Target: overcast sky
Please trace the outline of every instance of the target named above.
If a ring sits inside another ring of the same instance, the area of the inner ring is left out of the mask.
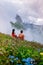
[[[19,14],[24,22],[30,22],[30,21],[35,24],[40,25],[42,25],[43,23],[43,0],[0,0],[0,31],[2,32],[3,31],[8,32],[8,29],[11,28],[10,23],[10,21],[15,21],[15,18],[16,14]]]

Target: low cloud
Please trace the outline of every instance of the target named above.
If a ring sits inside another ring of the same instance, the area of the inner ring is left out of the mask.
[[[24,22],[25,22],[25,21],[34,23],[40,25],[41,24],[42,26],[43,22],[43,0],[0,0],[0,24],[2,25],[3,23],[3,29],[4,27],[4,23],[6,23],[6,25],[8,24],[9,27],[11,25],[9,24],[11,20],[14,21],[15,21],[15,18],[16,14],[19,14]],[[7,27],[8,26],[5,26],[6,29]],[[1,25],[0,27],[1,29]]]

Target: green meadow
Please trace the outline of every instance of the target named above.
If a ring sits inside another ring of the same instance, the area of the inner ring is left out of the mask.
[[[26,65],[22,61],[23,58],[25,58],[25,59],[29,57],[35,59],[35,61],[37,64],[36,65],[43,65],[43,45],[41,45],[40,43],[37,43],[37,42],[30,42],[25,40],[24,41],[17,38],[13,38],[10,35],[7,35],[7,34],[2,34],[2,33],[0,33],[0,65],[17,65],[18,63],[21,63],[22,65]],[[9,56],[13,56],[13,58],[9,58]],[[16,58],[18,58],[18,60]],[[13,60],[13,61],[12,60]],[[12,62],[11,61],[12,61]],[[13,62],[13,63],[12,63]]]

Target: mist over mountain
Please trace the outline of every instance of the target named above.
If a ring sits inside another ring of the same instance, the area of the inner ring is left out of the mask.
[[[11,25],[14,25],[12,26],[18,29],[19,29],[17,26],[21,27],[20,28],[20,29],[27,30],[29,28],[38,32],[41,33],[43,32],[43,25],[37,25],[33,23],[31,23],[23,22],[22,18],[18,15],[16,15],[15,20],[16,18],[16,22],[14,24],[11,20],[10,24],[11,22]]]
[[[37,41],[43,43],[43,0],[0,0],[0,32],[8,34],[11,34],[12,28],[16,28],[16,33],[18,34],[20,31],[20,29],[23,29],[24,31],[26,41],[27,40],[33,41]],[[10,21],[12,21],[13,27],[11,26]],[[16,14],[20,14],[18,15],[20,16],[16,15],[18,16],[15,18]],[[18,19],[19,20],[16,20],[14,19]],[[17,18],[19,17],[19,19]],[[18,21],[18,22],[17,23],[17,21]],[[14,27],[14,25],[15,25],[15,26]],[[17,30],[17,28],[18,28],[18,29]]]
[[[12,26],[13,27],[17,29],[18,30],[22,30],[20,29],[24,30],[24,33],[26,37],[25,39],[27,40],[41,42],[39,43],[43,43],[43,25],[37,25],[33,23],[29,23],[23,22],[23,21],[19,15],[16,15],[16,19],[15,17],[16,21],[14,24],[14,22],[10,22]]]
[[[27,39],[28,39],[28,37],[31,39],[32,38],[32,40],[31,41],[37,41],[37,42],[43,43],[43,25],[28,24],[27,28],[28,27],[27,31],[29,32],[27,33],[28,35],[27,35]],[[29,34],[30,34],[30,35]],[[28,36],[29,35],[29,36]]]

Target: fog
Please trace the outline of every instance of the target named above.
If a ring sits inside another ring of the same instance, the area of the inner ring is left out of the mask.
[[[0,32],[8,34],[11,34],[12,28],[10,22],[11,21],[15,22],[15,18],[16,14],[19,14],[21,17],[23,21],[23,22],[27,22],[30,23],[30,22],[35,24],[38,25],[43,25],[43,0],[0,0]],[[29,29],[25,31],[24,30],[25,38],[26,40],[33,41],[41,42],[43,45],[43,34],[38,34],[35,30],[35,32],[30,29]],[[16,32],[15,30],[16,34],[20,34],[19,33],[20,30],[16,30]]]

